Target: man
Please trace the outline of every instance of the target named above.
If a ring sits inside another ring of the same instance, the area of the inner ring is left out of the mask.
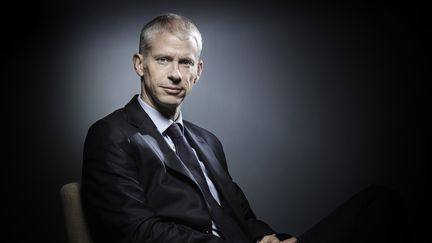
[[[157,17],[145,25],[141,33],[139,51],[133,58],[134,69],[141,79],[141,93],[133,98],[127,105],[95,123],[89,130],[85,143],[82,176],[82,196],[85,213],[94,242],[163,242],[220,243],[224,242],[243,243],[249,242],[274,243],[282,242],[287,243],[297,242],[297,239],[287,234],[276,232],[265,223],[257,219],[242,191],[233,181],[227,169],[227,164],[221,143],[212,133],[182,119],[181,106],[184,100],[198,81],[203,70],[203,62],[200,58],[202,43],[201,35],[195,25],[187,18],[173,14],[165,14]],[[369,216],[358,219],[355,215],[375,201],[373,194],[380,190],[376,188],[363,193],[360,199],[353,198],[348,206],[344,205],[322,222],[300,237],[300,242],[344,242],[355,234],[373,236],[374,230],[358,232],[356,228],[349,225],[372,225],[368,229],[376,229]],[[356,220],[345,219],[348,215]],[[363,194],[367,194],[366,200]]]
[[[282,240],[290,237],[286,234],[278,234],[266,224],[256,218],[241,190],[232,180],[227,170],[227,166],[221,144],[213,134],[197,126],[182,119],[181,106],[185,98],[199,79],[203,69],[203,63],[200,59],[202,44],[201,35],[193,23],[184,17],[173,14],[168,14],[157,17],[142,29],[139,53],[134,55],[133,62],[136,73],[141,77],[141,95],[135,97],[122,109],[116,111],[93,125],[89,130],[85,145],[82,182],[82,192],[84,208],[94,240],[99,242],[253,242],[262,239],[262,242],[279,242],[277,236]],[[196,176],[181,157],[176,154],[175,136],[166,132],[173,123],[183,133],[191,147],[200,170]],[[283,242],[296,242],[294,238]]]

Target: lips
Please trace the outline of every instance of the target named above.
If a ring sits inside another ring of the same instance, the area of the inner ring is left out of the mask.
[[[167,93],[172,95],[176,95],[180,93],[182,90],[182,88],[176,86],[166,85],[165,86],[161,86],[164,90]]]

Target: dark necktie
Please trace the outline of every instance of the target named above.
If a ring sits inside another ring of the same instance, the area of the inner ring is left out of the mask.
[[[199,164],[197,157],[193,151],[192,148],[186,139],[177,123],[173,123],[166,131],[166,133],[172,140],[175,146],[177,154],[189,170],[194,177],[200,188],[203,196],[206,202],[211,216],[222,233],[223,236],[228,242],[237,243],[249,242],[241,229],[230,214],[220,206],[212,195],[210,191],[203,172]]]

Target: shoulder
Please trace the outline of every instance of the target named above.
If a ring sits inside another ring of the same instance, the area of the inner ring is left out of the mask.
[[[192,133],[197,136],[201,138],[207,143],[208,143],[215,153],[224,155],[223,154],[223,148],[222,144],[218,138],[211,132],[197,125],[187,121],[184,121],[184,124],[187,129]]]
[[[198,135],[206,140],[206,141],[211,140],[215,140],[219,142],[218,138],[211,132],[210,131],[199,126],[191,122],[185,120],[183,121],[186,128],[190,130],[190,131],[196,135]]]
[[[121,108],[116,110],[92,124],[88,130],[87,138],[95,136],[114,139],[115,138],[122,137],[123,132],[124,128],[128,125],[126,117],[125,109]]]

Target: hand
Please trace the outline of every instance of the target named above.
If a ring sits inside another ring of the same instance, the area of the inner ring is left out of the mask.
[[[296,238],[294,237],[287,239],[283,241],[280,242],[282,243],[297,243],[298,242]]]
[[[262,238],[258,243],[280,243],[279,239],[276,236],[276,234],[271,234],[273,235],[267,235]]]
[[[258,243],[297,243],[297,239],[294,237],[287,239],[283,241],[281,241],[277,238],[275,234],[271,234],[273,235],[268,235],[263,237]]]

